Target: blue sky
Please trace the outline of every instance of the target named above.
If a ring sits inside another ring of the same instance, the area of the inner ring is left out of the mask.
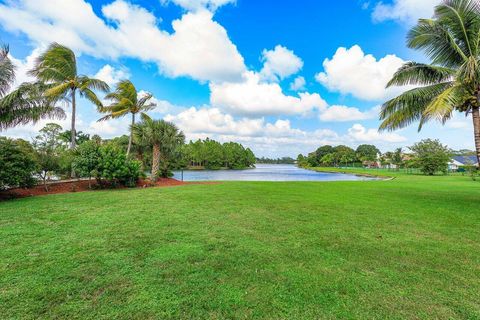
[[[10,45],[12,57],[18,68],[18,83],[29,80],[25,73],[31,66],[35,57],[52,41],[67,45],[77,53],[80,73],[98,77],[114,85],[116,81],[125,78],[132,80],[139,90],[153,93],[158,106],[150,116],[175,122],[192,139],[209,137],[222,141],[237,141],[251,147],[258,156],[294,156],[311,151],[323,144],[346,144],[354,147],[364,143],[373,143],[384,151],[411,144],[425,137],[437,138],[453,148],[473,148],[472,129],[468,118],[457,116],[445,127],[432,122],[419,135],[415,126],[395,132],[378,133],[378,108],[385,100],[402,92],[405,88],[384,89],[386,83],[396,69],[408,60],[424,61],[423,55],[405,48],[405,35],[418,17],[430,17],[437,0],[397,0],[380,2],[376,0],[319,1],[315,0],[282,1],[224,0],[126,0],[104,1],[82,0],[0,0],[0,41]],[[100,116],[91,104],[80,101],[78,129],[107,138],[128,132],[128,118],[102,123],[95,122]],[[38,124],[12,129],[0,134],[16,137],[30,138],[48,121],[42,121]],[[58,122],[68,128],[68,119]]]

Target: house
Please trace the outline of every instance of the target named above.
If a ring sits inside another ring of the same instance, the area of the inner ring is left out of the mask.
[[[457,170],[461,167],[468,166],[479,166],[478,161],[476,156],[456,156],[451,159],[451,160],[449,164],[449,169],[452,170]]]

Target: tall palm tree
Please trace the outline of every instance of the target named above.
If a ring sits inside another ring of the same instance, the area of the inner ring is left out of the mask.
[[[169,157],[177,147],[184,143],[185,139],[183,132],[178,129],[173,123],[162,120],[157,120],[145,119],[140,123],[133,125],[131,129],[135,138],[140,144],[152,146],[152,166],[151,177],[152,181],[156,181],[159,175],[160,167],[160,160],[167,161]]]
[[[408,35],[407,44],[409,48],[421,50],[431,59],[431,64],[408,62],[397,71],[387,86],[417,85],[418,87],[410,90],[387,102],[383,105],[380,116],[382,123],[379,130],[393,130],[404,127],[419,120],[419,131],[428,120],[436,119],[444,123],[450,119],[455,111],[464,113],[472,116],[477,157],[480,162],[480,8],[480,2],[476,0],[444,0],[441,4],[435,7],[435,13],[433,19],[420,19],[417,25],[411,29]]]
[[[52,99],[70,101],[72,106],[71,129],[71,137],[70,148],[73,149],[76,145],[76,132],[75,128],[76,114],[76,94],[79,93],[80,97],[84,97],[92,102],[99,108],[103,105],[95,93],[95,89],[105,92],[109,90],[109,86],[103,81],[78,74],[75,53],[70,49],[57,43],[52,43],[45,52],[40,55],[37,59],[34,67],[29,73],[50,87],[45,92],[45,96]]]
[[[127,80],[121,80],[116,86],[115,92],[109,93],[105,98],[113,102],[111,105],[101,108],[100,111],[108,114],[97,121],[103,121],[122,117],[128,114],[131,114],[131,126],[135,125],[135,118],[136,114],[141,114],[142,119],[149,118],[146,112],[156,107],[156,104],[149,102],[153,96],[148,93],[140,97],[135,87],[131,81]],[[127,151],[127,157],[129,156],[132,144],[133,136],[133,131],[130,129],[130,136]]]
[[[15,79],[15,67],[8,55],[9,53],[9,46],[2,46],[0,49],[0,98],[4,96],[7,93]]]

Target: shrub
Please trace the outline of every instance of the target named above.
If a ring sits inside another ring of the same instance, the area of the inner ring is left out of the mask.
[[[131,187],[135,186],[141,175],[141,164],[139,161],[127,159],[125,153],[119,148],[113,145],[108,144],[99,148],[99,152],[100,158],[97,170],[97,177],[108,181],[114,185],[121,184]]]
[[[30,144],[22,140],[14,140],[0,136],[0,189],[4,189],[8,187],[31,187],[36,183],[33,175],[37,168],[37,164],[33,155],[33,150]]]

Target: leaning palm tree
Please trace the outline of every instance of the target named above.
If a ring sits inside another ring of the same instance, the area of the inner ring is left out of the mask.
[[[147,118],[140,123],[133,125],[131,129],[136,140],[143,145],[148,145],[152,147],[152,166],[151,177],[152,181],[156,181],[159,175],[160,167],[160,160],[165,163],[174,150],[180,145],[184,143],[185,137],[182,131],[179,130],[173,123],[162,120],[152,120]]]
[[[444,123],[450,119],[455,112],[461,112],[467,115],[472,115],[477,157],[480,162],[480,21],[480,2],[476,0],[445,0],[435,8],[435,13],[433,19],[420,19],[417,25],[411,29],[408,35],[407,45],[410,48],[424,51],[431,60],[431,64],[408,62],[397,71],[387,86],[417,85],[418,86],[385,103],[382,108],[380,116],[382,123],[379,130],[396,130],[419,120],[419,131],[428,120],[436,119]]]
[[[56,119],[60,120],[65,118],[65,113],[63,109],[55,104],[58,102],[54,99],[50,99],[43,94],[50,87],[40,82],[28,83],[27,82],[22,84],[2,98],[0,101],[0,130],[2,130],[20,125],[25,125],[29,123],[35,123],[42,119]]]
[[[30,71],[30,75],[34,76],[40,81],[48,85],[48,89],[44,93],[47,98],[58,100],[62,100],[71,102],[72,109],[71,126],[71,137],[70,148],[73,149],[76,145],[76,133],[75,129],[76,113],[76,95],[78,91],[80,96],[89,100],[99,108],[103,105],[95,93],[95,89],[105,92],[109,90],[108,85],[103,81],[78,74],[75,53],[70,49],[57,43],[52,43],[45,52],[37,58],[34,68]]]
[[[135,125],[135,118],[136,114],[141,114],[142,119],[149,118],[146,112],[156,107],[156,104],[150,102],[153,96],[148,93],[140,97],[135,87],[131,81],[127,80],[122,80],[117,84],[115,92],[109,93],[104,99],[112,100],[113,104],[101,108],[100,112],[108,114],[97,121],[103,121],[123,117],[128,114],[131,114],[131,126]],[[133,131],[130,129],[130,136],[127,149],[127,157],[129,156],[132,144],[133,136]]]
[[[9,57],[9,46],[2,46],[0,49],[0,98],[4,96],[9,90],[15,79],[15,67],[10,58]]]
[[[65,117],[63,109],[55,106],[55,101],[47,98],[42,94],[48,87],[41,82],[31,83],[24,83],[17,87],[13,91],[9,92],[15,80],[15,67],[8,55],[9,51],[8,45],[0,48],[0,130],[2,130],[20,125],[24,125],[31,122],[34,123],[41,119],[50,118],[61,119]]]

